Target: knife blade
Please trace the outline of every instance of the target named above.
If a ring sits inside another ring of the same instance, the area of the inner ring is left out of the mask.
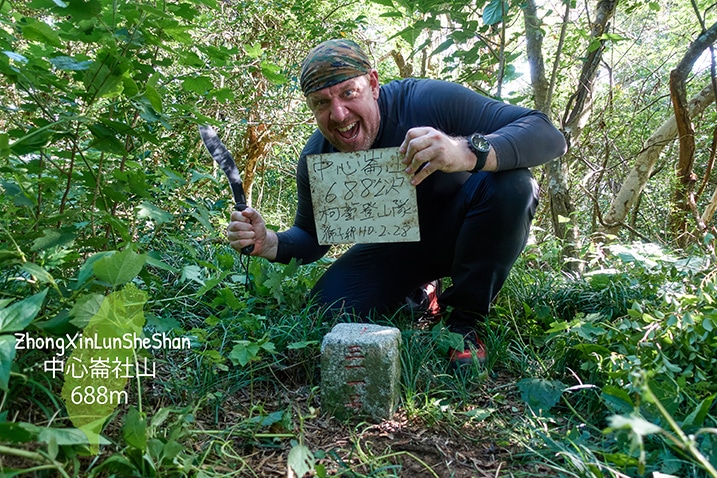
[[[238,211],[244,211],[247,207],[247,203],[240,174],[237,166],[231,154],[221,140],[212,126],[208,125],[200,125],[199,128],[200,135],[207,150],[214,160],[221,168],[228,179],[231,188],[235,203],[234,209]],[[253,244],[242,248],[241,252],[246,255],[250,255],[254,248]]]

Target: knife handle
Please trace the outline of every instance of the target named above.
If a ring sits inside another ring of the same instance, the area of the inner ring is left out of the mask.
[[[241,254],[249,255],[253,252],[254,248],[254,244],[243,247],[241,250]],[[247,205],[243,203],[236,203],[234,209],[238,211],[242,211],[246,209]]]

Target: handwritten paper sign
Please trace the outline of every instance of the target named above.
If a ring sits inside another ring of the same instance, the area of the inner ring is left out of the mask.
[[[323,245],[350,243],[407,242],[420,240],[416,190],[410,183],[397,148],[389,148],[355,152],[307,155],[307,162],[315,220],[319,242]]]

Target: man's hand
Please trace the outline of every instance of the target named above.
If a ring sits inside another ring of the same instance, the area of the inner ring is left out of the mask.
[[[242,248],[251,245],[255,245],[251,255],[264,257],[270,260],[274,260],[277,252],[278,239],[275,233],[267,229],[265,221],[259,212],[248,206],[245,210],[241,211],[234,210],[231,214],[230,222],[227,228],[227,238],[232,248],[241,252]]]
[[[417,185],[435,171],[452,172],[469,171],[473,169],[477,158],[469,149],[466,139],[462,137],[452,137],[431,127],[419,127],[410,129],[398,151],[405,156],[403,161],[406,166],[406,173],[413,176],[410,184]],[[493,150],[491,152],[483,170],[493,170],[496,164]]]

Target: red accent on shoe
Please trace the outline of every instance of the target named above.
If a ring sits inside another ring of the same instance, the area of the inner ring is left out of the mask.
[[[487,351],[485,345],[480,338],[479,339],[475,333],[465,337],[465,349],[461,351],[453,349],[449,349],[449,359],[452,366],[470,365],[475,357],[480,363],[485,363],[487,356]]]
[[[440,287],[441,285],[439,281],[428,282],[424,287],[427,297],[427,312],[431,315],[435,316],[439,314],[441,310],[438,301],[438,296],[440,293]]]

